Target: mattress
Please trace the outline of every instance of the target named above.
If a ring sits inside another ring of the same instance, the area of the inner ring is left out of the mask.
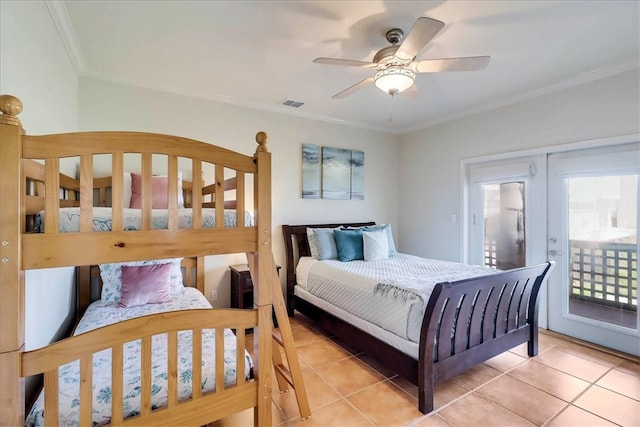
[[[79,232],[80,212],[79,206],[69,208],[60,208],[59,232]],[[93,207],[93,231],[111,231],[112,224],[111,217],[112,208],[107,207]],[[124,230],[138,230],[141,226],[141,209],[124,208],[123,213],[123,224]],[[152,209],[151,229],[168,229],[168,209]],[[193,222],[192,209],[188,208],[177,209],[178,221],[178,228],[192,228]],[[202,208],[202,228],[215,228],[215,208]],[[237,227],[236,210],[232,209],[225,209],[224,216],[224,227]],[[44,232],[44,210],[35,216],[34,231],[39,232]],[[245,225],[251,225],[252,219],[249,213],[245,211]]]
[[[370,323],[381,330],[413,343],[419,343],[422,321],[428,300],[435,285],[440,282],[452,281],[496,273],[495,269],[484,267],[418,257],[407,254],[398,253],[388,259],[372,262],[360,261],[342,262],[335,260],[318,260],[307,257],[300,258],[297,268],[297,282],[302,292],[297,293],[302,297],[307,293],[355,317]]]
[[[74,336],[97,328],[141,316],[162,312],[189,309],[211,308],[204,295],[194,288],[186,288],[186,293],[173,296],[172,302],[145,305],[122,309],[117,304],[98,301],[91,304],[75,330]],[[111,409],[111,349],[94,354],[93,362],[93,425],[109,424]],[[72,362],[59,368],[59,402],[60,412],[59,425],[70,426],[77,426],[79,422],[79,407],[77,403],[79,394],[79,362]],[[140,350],[141,345],[140,340],[128,343],[124,347],[123,413],[125,417],[138,414],[140,406],[140,361],[135,356]],[[159,335],[152,338],[152,408],[162,407],[167,405],[167,335]],[[178,332],[178,400],[186,399],[191,396],[192,333],[187,331]],[[202,392],[215,390],[215,330],[203,330],[202,346],[203,350],[202,379]],[[224,340],[225,385],[236,385],[236,343],[235,336],[231,330],[226,329]],[[44,426],[44,394],[41,393],[28,415],[25,425],[32,426]],[[245,372],[249,373],[252,366],[252,360],[245,350]]]

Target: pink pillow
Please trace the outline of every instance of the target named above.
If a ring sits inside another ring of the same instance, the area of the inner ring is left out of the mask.
[[[168,176],[152,176],[152,209],[168,209]],[[131,173],[131,198],[129,207],[139,209],[141,208],[141,203],[142,179],[141,174]],[[179,171],[178,178],[178,208],[184,208],[184,202],[182,186],[182,175]]]
[[[167,302],[171,300],[170,289],[171,281],[170,277],[171,269],[171,264],[158,264],[154,265],[134,266],[121,266],[122,280],[121,296],[119,306],[122,307],[130,307],[147,304]]]

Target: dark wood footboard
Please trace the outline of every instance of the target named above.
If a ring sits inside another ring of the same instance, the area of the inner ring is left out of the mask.
[[[316,322],[319,326],[390,367],[396,372],[419,387],[419,410],[425,414],[433,410],[433,386],[522,343],[528,342],[528,354],[533,357],[538,351],[538,302],[539,291],[553,265],[552,262],[454,282],[440,283],[436,285],[426,308],[421,331],[418,360],[327,312],[294,294],[295,279],[295,267],[300,256],[309,256],[309,247],[305,228],[336,227],[341,224],[325,224],[321,225],[283,225],[286,253],[287,307],[291,317],[296,309]],[[342,224],[348,226],[370,225],[373,223]]]
[[[421,331],[418,366],[419,408],[424,414],[433,410],[433,399],[434,385],[458,374],[471,367],[527,341],[529,357],[538,353],[538,292],[554,263],[547,263],[526,267],[486,276],[437,284],[427,305]]]

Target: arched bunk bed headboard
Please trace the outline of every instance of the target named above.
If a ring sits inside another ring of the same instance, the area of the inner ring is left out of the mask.
[[[271,155],[267,149],[267,135],[261,131],[255,136],[258,146],[254,155],[248,156],[220,147],[182,137],[138,132],[88,132],[33,136],[25,133],[17,116],[22,110],[22,103],[14,96],[0,95],[0,298],[0,421],[1,425],[24,425],[24,376],[45,372],[45,418],[55,419],[61,415],[57,406],[58,367],[75,359],[80,359],[79,425],[92,423],[92,378],[91,353],[107,348],[113,353],[113,402],[122,401],[122,362],[116,355],[122,355],[124,342],[141,341],[142,392],[139,415],[129,418],[117,404],[112,405],[111,423],[152,424],[157,422],[201,425],[243,409],[255,406],[256,424],[267,425],[271,422],[272,305],[271,292],[275,268],[271,247]],[[24,352],[25,270],[72,266],[88,266],[192,256],[200,261],[204,256],[242,252],[247,254],[255,287],[254,310],[203,309],[166,312],[129,320],[78,335],[35,351]],[[169,356],[167,372],[169,393],[166,406],[156,408],[152,402],[150,349],[152,340],[158,335],[167,336]],[[181,330],[191,330],[193,338],[193,378],[189,399],[176,397],[176,338]],[[194,339],[207,328],[216,331],[215,393],[202,391],[197,380],[204,378],[201,370],[203,339]],[[125,164],[131,152],[138,160],[141,190],[139,207],[125,206],[124,183]],[[94,168],[106,158],[111,171],[111,207],[96,207]],[[228,328],[236,329],[236,336],[231,335],[237,355],[235,383],[229,386],[225,379],[221,344]],[[244,350],[244,329],[255,327],[254,380],[245,379],[240,355]],[[68,182],[60,177],[68,158],[77,162],[77,184],[72,203],[65,202],[64,189]],[[179,167],[186,162],[191,172],[190,191],[193,195],[191,207],[182,208],[179,196]],[[154,168],[157,158],[164,159],[166,171],[164,190],[159,190],[166,200],[161,208],[157,208]],[[27,231],[36,216],[41,223],[40,232]],[[40,164],[39,175],[24,165],[34,160]],[[252,223],[245,222],[245,211],[252,202]],[[138,216],[130,219],[133,210]]]

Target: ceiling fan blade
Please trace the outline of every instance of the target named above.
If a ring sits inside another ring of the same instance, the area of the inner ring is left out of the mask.
[[[442,22],[431,18],[423,17],[419,17],[410,31],[404,39],[395,54],[398,58],[406,60],[412,60],[417,54],[443,27],[445,24]]]
[[[417,73],[439,72],[452,71],[472,71],[485,69],[487,67],[490,60],[490,56],[479,56],[475,57],[467,57],[457,58],[437,59],[417,61],[412,63],[412,68],[415,68]]]
[[[339,99],[343,98],[360,89],[372,83],[373,83],[374,80],[373,75],[340,92],[332,97],[332,99]]]
[[[334,58],[325,58],[321,57],[313,60],[313,63],[332,65],[349,66],[365,68],[374,68],[378,65],[376,63],[354,60],[350,60]]]

